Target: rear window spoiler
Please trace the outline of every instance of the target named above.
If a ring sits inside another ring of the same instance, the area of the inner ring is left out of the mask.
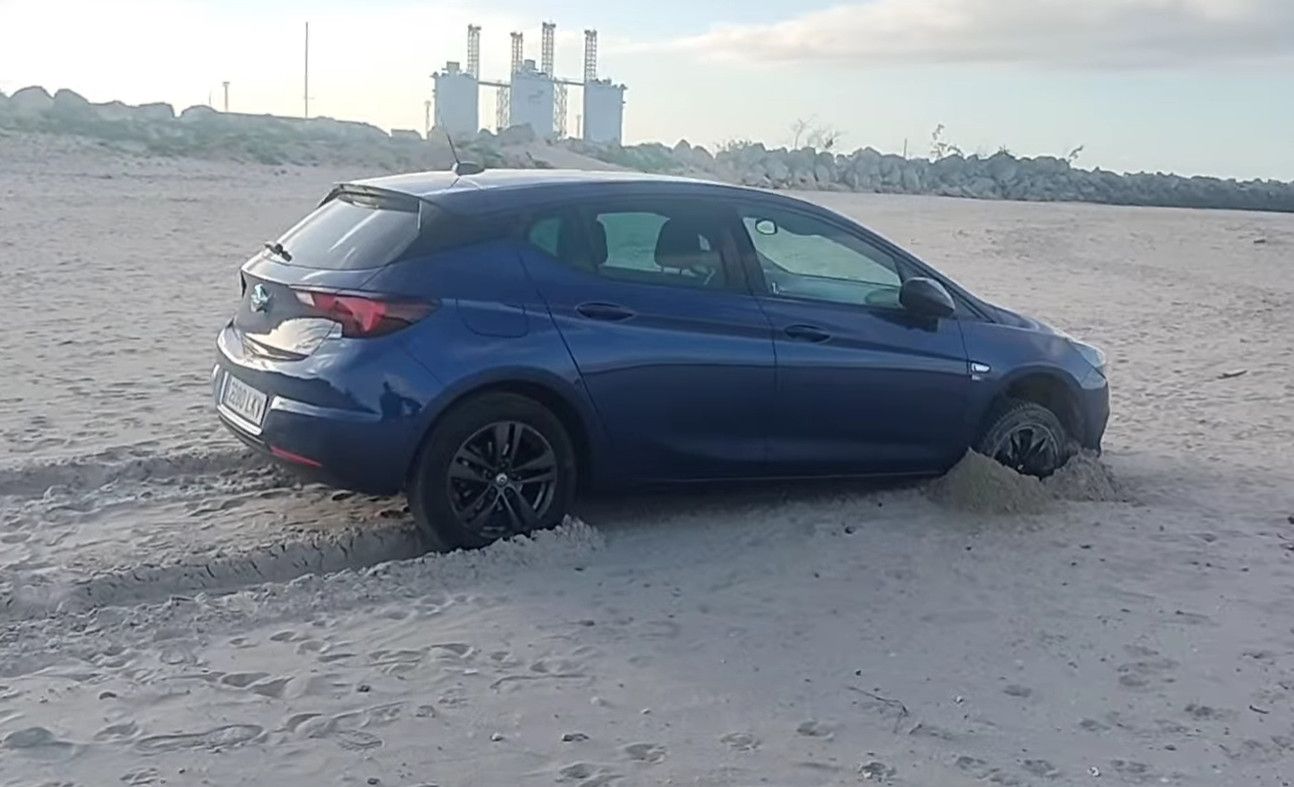
[[[343,195],[352,195],[389,203],[391,209],[402,209],[412,212],[417,210],[419,205],[425,201],[416,196],[403,192],[366,185],[350,183],[339,183],[334,186],[320,203],[321,206]]]

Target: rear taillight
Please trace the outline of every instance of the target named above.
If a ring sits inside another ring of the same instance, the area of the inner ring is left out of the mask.
[[[299,289],[293,291],[299,301],[312,309],[317,316],[333,320],[341,325],[343,337],[375,337],[392,333],[419,321],[434,310],[434,305],[423,302],[384,299],[370,296],[346,295]]]

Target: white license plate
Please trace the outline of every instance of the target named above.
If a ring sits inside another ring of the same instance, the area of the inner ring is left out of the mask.
[[[244,383],[231,375],[226,375],[225,382],[221,396],[221,405],[253,425],[260,426],[266,409],[267,395]]]

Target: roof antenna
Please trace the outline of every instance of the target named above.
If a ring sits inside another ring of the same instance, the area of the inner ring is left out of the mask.
[[[449,131],[445,129],[445,134],[449,144],[455,162],[452,171],[458,176],[462,176],[479,174],[484,171],[484,167],[478,163],[461,161],[457,152],[455,144]]]

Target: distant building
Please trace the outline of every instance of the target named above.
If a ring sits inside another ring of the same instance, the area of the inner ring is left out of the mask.
[[[548,139],[554,137],[554,116],[555,84],[551,76],[537,70],[534,60],[525,60],[520,70],[512,74],[509,92],[509,126],[529,125],[537,137]]]
[[[443,70],[433,75],[434,85],[434,126],[456,135],[474,135],[479,129],[479,86],[477,78],[462,70],[458,61],[449,61]]]
[[[583,91],[583,139],[603,144],[622,144],[625,85],[597,78],[597,30],[585,30],[584,73],[580,81],[560,78],[553,73],[555,25],[547,21],[542,28],[542,66],[536,67],[535,61],[523,59],[524,43],[521,33],[512,33],[510,79],[505,83],[480,78],[480,26],[468,25],[468,68],[464,71],[458,62],[449,61],[443,70],[434,74],[434,126],[454,134],[474,134],[480,127],[480,88],[487,87],[496,90],[495,125],[499,131],[511,126],[528,126],[537,137],[547,139],[563,137],[567,132],[567,90],[573,86]]]
[[[625,86],[612,83],[608,80],[598,80],[584,84],[583,138],[587,141],[606,144],[621,144],[623,137],[623,115]]]

